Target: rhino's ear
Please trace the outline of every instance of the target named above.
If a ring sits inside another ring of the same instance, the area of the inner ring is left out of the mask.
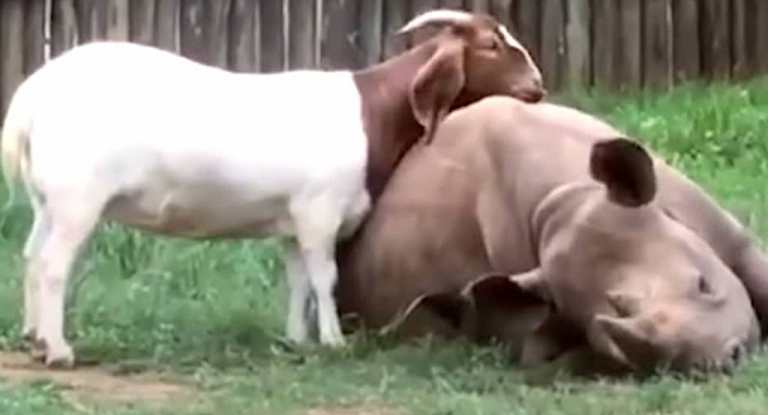
[[[514,284],[521,290],[527,293],[534,295],[544,302],[551,303],[552,301],[552,296],[545,279],[541,268],[536,268],[524,273],[510,275],[508,278]]]
[[[507,347],[511,354],[519,357],[524,347],[524,338],[542,324],[550,312],[548,304],[542,300],[540,296],[535,293],[533,287],[529,285],[525,289],[506,273],[493,273],[478,277],[464,288],[462,294],[471,304],[471,313],[466,315],[467,330],[474,340],[479,342],[500,341]],[[519,275],[533,275],[527,273]],[[531,283],[531,279],[524,282]]]
[[[379,330],[379,335],[391,336],[416,337],[427,334],[434,334],[447,337],[453,337],[461,333],[471,306],[467,299],[458,292],[447,292],[419,296],[410,303],[387,324]]]
[[[657,188],[652,158],[640,144],[624,138],[616,138],[595,143],[592,148],[590,159],[590,173],[594,179],[603,183],[607,187],[608,195],[611,201],[626,207],[639,207],[652,201],[655,196]]]

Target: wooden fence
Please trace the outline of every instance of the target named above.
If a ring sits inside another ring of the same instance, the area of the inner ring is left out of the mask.
[[[378,62],[405,47],[390,35],[416,13],[437,7],[461,8],[491,13],[510,27],[538,60],[549,88],[604,86],[611,88],[664,88],[687,79],[739,79],[768,71],[768,0],[0,0],[0,116],[19,81],[43,63],[48,38],[52,57],[76,45],[96,39],[120,39],[155,45],[203,62],[240,71],[275,71],[293,68],[356,68]]]

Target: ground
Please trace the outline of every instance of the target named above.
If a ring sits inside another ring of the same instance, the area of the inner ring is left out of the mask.
[[[285,294],[278,244],[274,241],[202,243],[151,237],[117,227],[102,227],[81,263],[78,296],[69,314],[68,334],[84,364],[75,371],[48,371],[28,360],[19,337],[21,286],[19,252],[30,223],[28,207],[22,204],[0,214],[0,306],[0,414],[134,414],[311,414],[315,415],[366,414],[640,414],[682,414],[707,413],[762,414],[768,406],[768,357],[760,353],[732,376],[713,376],[703,380],[658,375],[648,379],[587,379],[570,376],[555,365],[524,371],[510,363],[501,349],[460,343],[444,344],[427,339],[411,344],[392,344],[389,340],[360,335],[350,338],[351,347],[335,351],[322,348],[290,349],[281,340]],[[765,183],[768,176],[768,81],[760,80],[739,86],[687,86],[666,94],[583,94],[557,98],[602,115],[648,145],[702,184],[763,239],[768,236]]]

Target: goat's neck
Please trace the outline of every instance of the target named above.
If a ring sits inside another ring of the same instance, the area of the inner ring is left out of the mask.
[[[424,133],[424,128],[415,119],[409,99],[411,85],[419,70],[425,65],[435,52],[437,45],[431,42],[427,42],[383,63],[355,73],[354,78],[362,97],[364,122],[368,141],[368,160],[366,176],[366,186],[373,200],[380,195],[398,163],[407,151]]]

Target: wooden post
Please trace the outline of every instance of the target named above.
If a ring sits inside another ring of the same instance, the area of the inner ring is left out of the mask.
[[[24,2],[20,0],[5,0],[0,3],[0,124],[4,118],[6,110],[17,87],[24,80]]]
[[[699,27],[699,18],[700,2],[697,0],[675,0],[673,3],[673,26],[674,46],[673,50],[674,58],[674,76],[676,82],[684,82],[698,77],[701,71]]]
[[[259,5],[251,0],[233,0],[229,23],[229,54],[228,67],[232,70],[239,72],[254,72],[259,70],[257,65],[259,44],[256,35],[258,32],[258,21],[257,21]]]
[[[620,31],[620,24],[619,2],[612,0],[593,0],[593,60],[592,64],[595,84],[601,87],[616,87],[620,84],[619,79],[619,58],[620,40],[617,35]]]
[[[384,0],[366,0],[361,2],[360,19],[359,28],[360,26],[360,44],[365,54],[363,63],[366,67],[380,62],[383,58],[382,52],[384,43],[382,36],[383,31],[384,5]]]
[[[673,74],[672,38],[672,21],[670,0],[645,0],[644,51],[644,78],[646,87],[660,88],[665,89],[671,87]]]
[[[289,46],[289,67],[292,69],[303,69],[312,68],[314,64],[315,51],[314,48],[316,43],[314,37],[316,32],[314,26],[316,20],[314,15],[315,11],[314,2],[311,3],[307,0],[289,0],[290,25]]]
[[[172,52],[180,52],[180,0],[160,0],[156,6],[155,30],[156,36],[156,46]]]
[[[543,73],[544,82],[547,88],[553,90],[559,90],[563,83],[563,75],[565,71],[566,58],[565,57],[565,13],[563,0],[542,0],[541,50],[539,62]]]
[[[567,66],[567,77],[566,81],[569,87],[580,89],[591,85],[591,71],[590,58],[591,54],[590,17],[591,14],[589,1],[583,0],[567,0],[566,44]]]
[[[24,19],[24,41],[23,45],[24,53],[24,75],[28,76],[45,63],[45,39],[46,15],[46,6],[44,1],[33,1],[31,2],[25,2]]]
[[[729,10],[730,2],[722,0],[704,0],[699,2],[703,7],[703,13],[700,13],[700,22],[703,75],[710,79],[723,80],[729,78],[731,68],[730,45],[731,24]]]
[[[274,72],[282,70],[284,63],[283,58],[284,54],[283,25],[284,25],[282,0],[259,0],[260,12],[260,18],[259,22],[260,30],[261,70],[264,72]]]
[[[323,40],[323,58],[322,67],[330,69],[354,69],[363,67],[365,56],[360,46],[359,20],[360,8],[360,2],[353,0],[324,0],[324,17],[326,29]]]
[[[130,3],[124,0],[107,0],[107,38],[111,40],[128,41],[129,37]]]
[[[152,45],[156,44],[155,24],[156,0],[134,0],[130,2],[131,9],[130,10],[129,33],[130,41],[147,45]]]

